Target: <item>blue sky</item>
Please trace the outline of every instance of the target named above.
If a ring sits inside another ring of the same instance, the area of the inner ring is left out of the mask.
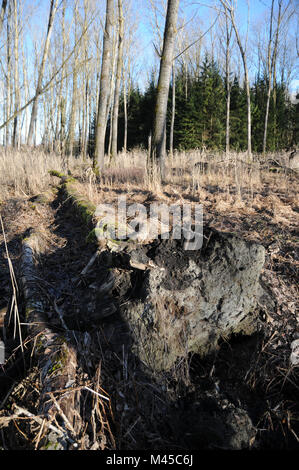
[[[138,25],[138,29],[133,51],[134,51],[138,80],[141,88],[145,87],[153,66],[158,64],[157,57],[155,53],[153,45],[154,39],[153,30],[150,19],[152,14],[151,1],[153,1],[159,6],[163,1],[165,5],[166,0],[131,0],[134,17]],[[37,41],[37,45],[42,44],[47,25],[49,10],[50,0],[23,0],[25,14],[29,17],[27,25],[26,44],[28,48],[29,56],[34,57],[34,54],[29,54],[32,50],[32,39]],[[215,19],[216,14],[213,6],[219,4],[219,0],[180,0],[180,11],[179,16],[185,18],[186,22],[190,21],[189,25],[199,25],[202,32],[206,31]],[[268,10],[269,13],[271,6],[271,0],[237,0],[237,5],[236,18],[241,34],[246,34],[248,11],[248,5],[249,3],[250,26],[252,28],[264,18]],[[94,0],[95,4],[100,5],[99,10],[103,12],[102,18],[104,19],[105,11],[105,0]],[[294,90],[299,87],[299,75],[294,75],[291,88]],[[295,22],[294,20],[290,30],[290,34],[295,34]],[[250,75],[254,76],[255,70],[251,67]],[[74,0],[67,0],[67,4],[71,6]],[[164,21],[161,16],[160,21],[162,26],[164,26]],[[130,0],[123,0],[124,5]],[[30,69],[32,69],[33,63],[31,63]],[[217,25],[213,28],[217,30]],[[298,61],[297,63],[297,73],[298,71]]]
[[[150,19],[152,14],[151,1],[161,6],[161,1],[165,4],[166,0],[123,0],[124,6],[127,1],[131,1],[136,21],[138,22],[138,31],[139,37],[136,43],[136,56],[138,56],[139,68],[142,71],[141,76],[150,74],[150,68],[154,64],[156,59],[153,44],[153,32]],[[207,30],[215,18],[216,13],[213,7],[220,4],[219,0],[180,0],[180,10],[179,17],[185,17],[187,22],[191,20],[190,24],[200,24],[201,31]],[[252,28],[265,17],[266,12],[269,12],[271,7],[271,0],[237,0],[237,5],[236,18],[241,34],[246,34],[248,13],[248,6],[249,4],[250,26]],[[46,28],[49,10],[50,0],[24,0],[24,10],[32,13],[28,30],[28,36],[39,37],[41,40]],[[105,0],[94,0],[97,5],[103,10],[103,19],[105,12]],[[290,30],[290,34],[295,34],[295,22],[294,20]],[[74,0],[67,0],[68,5],[72,5]],[[295,83],[298,83],[299,77],[294,77]],[[31,42],[28,37],[27,45]],[[160,18],[162,25],[164,19]]]
[[[248,13],[249,10],[250,28],[250,32],[260,24],[266,29],[268,25],[264,21],[271,8],[271,0],[237,0],[236,20],[241,34],[245,37],[247,29]],[[200,24],[201,31],[206,31],[215,19],[216,15],[214,5],[221,4],[215,0],[180,0],[180,10],[179,17],[185,17],[187,22],[193,20],[188,24]],[[144,75],[146,67],[157,62],[153,46],[153,33],[150,21],[151,8],[150,5],[150,0],[135,0],[136,10],[140,15],[139,31],[142,38],[142,54],[139,61],[143,64]],[[297,74],[291,84],[291,89],[297,89],[299,84],[298,65],[297,60]],[[296,21],[295,16],[289,31],[290,35],[295,35]],[[251,78],[253,78],[256,72],[254,65],[249,63]],[[250,47],[250,42],[255,41],[252,32],[249,36],[249,43],[248,47]],[[153,0],[159,5],[161,0]]]

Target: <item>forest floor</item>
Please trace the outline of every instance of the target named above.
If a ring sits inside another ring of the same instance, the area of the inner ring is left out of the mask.
[[[299,337],[298,312],[298,235],[299,207],[297,174],[260,173],[257,180],[241,187],[231,182],[219,185],[223,175],[204,175],[197,185],[183,171],[160,187],[150,188],[142,183],[141,171],[134,169],[117,180],[117,171],[98,181],[88,172],[71,172],[77,179],[76,188],[94,203],[115,203],[120,195],[126,196],[128,204],[138,202],[146,205],[154,201],[169,203],[182,202],[203,204],[204,222],[220,231],[231,232],[264,245],[266,252],[266,260],[261,276],[261,283],[267,294],[265,302],[260,301],[258,332],[251,336],[237,336],[221,343],[218,351],[204,358],[194,355],[186,357],[171,372],[152,376],[129,350],[128,329],[115,313],[107,319],[97,318],[93,286],[102,274],[101,258],[96,261],[82,282],[75,281],[94,253],[96,247],[87,239],[88,227],[77,218],[56,179],[50,179],[43,195],[6,195],[0,206],[4,229],[0,236],[0,328],[8,318],[12,301],[17,300],[20,317],[24,360],[22,354],[18,332],[13,339],[16,321],[11,317],[6,332],[6,363],[0,370],[0,447],[4,449],[42,449],[46,427],[29,416],[39,416],[38,403],[42,383],[34,352],[34,345],[27,335],[23,298],[20,285],[20,260],[22,241],[32,229],[38,230],[43,240],[43,250],[37,266],[40,294],[46,305],[49,324],[56,332],[62,329],[57,309],[61,310],[68,329],[82,332],[88,353],[80,356],[76,386],[81,389],[82,429],[77,441],[80,449],[171,449],[176,450],[229,448],[220,434],[224,432],[221,419],[217,425],[220,410],[233,409],[243,410],[250,419],[255,430],[250,441],[250,449],[294,449],[299,447],[298,366],[290,365],[291,343]],[[20,291],[14,296],[8,258],[12,264]],[[18,406],[30,414],[20,419],[8,419]],[[96,401],[95,396],[86,390],[86,386],[93,390],[101,390],[106,399]],[[242,441],[235,446],[242,448]],[[198,421],[199,414],[205,417]]]

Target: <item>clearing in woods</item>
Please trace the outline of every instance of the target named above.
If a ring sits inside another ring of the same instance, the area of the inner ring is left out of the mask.
[[[146,206],[153,202],[203,204],[204,224],[220,231],[234,233],[246,240],[262,244],[266,251],[266,259],[260,278],[263,294],[259,297],[255,333],[251,335],[236,335],[218,340],[218,349],[204,357],[190,352],[179,358],[169,371],[152,372],[133,351],[131,327],[120,313],[125,304],[140,295],[141,281],[144,271],[123,265],[123,259],[115,256],[112,270],[107,250],[95,258],[96,240],[92,236],[92,218],[84,218],[65,190],[65,179],[49,175],[45,168],[43,183],[32,173],[27,182],[12,180],[3,188],[1,206],[4,234],[1,230],[0,283],[1,332],[5,334],[6,362],[0,370],[0,447],[6,449],[39,449],[62,448],[135,450],[140,449],[282,449],[298,447],[298,367],[290,362],[291,345],[299,336],[296,302],[298,290],[298,175],[283,168],[275,173],[258,161],[251,165],[246,164],[240,155],[223,162],[222,157],[206,158],[201,165],[195,165],[200,159],[195,153],[188,158],[179,154],[169,161],[166,184],[148,184],[144,171],[144,155],[135,152],[119,161],[117,168],[111,167],[96,178],[88,164],[74,160],[69,162],[73,189],[94,207],[101,203],[116,204],[119,195],[126,195],[128,203],[140,203]],[[22,249],[35,232],[39,238],[33,279],[48,331],[46,335],[41,328],[34,335],[28,324],[30,316],[26,310],[26,295],[22,286]],[[48,355],[54,345],[61,352],[61,342],[76,352],[76,367],[70,376],[67,353],[56,356],[44,377],[45,365],[40,357],[47,354],[47,345],[41,344],[45,336],[48,342]],[[77,394],[70,410],[66,397]],[[54,170],[62,170],[57,161]],[[50,414],[41,414],[50,407]],[[17,281],[12,282],[13,271]]]

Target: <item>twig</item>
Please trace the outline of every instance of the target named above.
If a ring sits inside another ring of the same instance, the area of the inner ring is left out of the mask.
[[[40,428],[39,434],[38,434],[35,446],[35,450],[37,450],[41,437],[45,422],[46,422],[46,419],[43,419],[42,424]]]
[[[124,438],[129,434],[130,434],[133,429],[140,420],[142,418],[139,416],[127,431],[123,437]]]
[[[94,394],[95,394],[104,399],[108,401],[110,401],[110,398],[106,397],[103,395],[93,390],[86,386],[84,386],[83,389],[85,389],[89,391]]]
[[[53,401],[55,406],[58,410],[65,423],[67,428],[75,435],[75,431],[73,427],[68,419],[61,408],[59,404],[52,393],[50,393],[50,396]]]
[[[11,416],[12,417],[8,417],[9,420],[14,419],[18,419],[20,414],[21,415],[25,415],[27,417],[32,419],[41,424],[42,424],[45,419],[44,417],[42,418],[33,414],[27,410],[15,404],[13,408],[16,410],[16,414]],[[70,438],[67,434],[55,426],[49,423],[47,423],[48,427],[57,434],[65,439],[72,444],[76,444],[74,440]]]
[[[84,276],[88,271],[92,265],[93,265],[99,254],[100,253],[98,249],[91,258],[88,263],[82,271],[81,270],[80,276]]]

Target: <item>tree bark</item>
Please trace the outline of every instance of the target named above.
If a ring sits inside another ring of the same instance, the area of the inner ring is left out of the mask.
[[[176,34],[177,15],[178,15],[179,0],[168,0],[167,7],[167,11],[164,36],[162,56],[160,62],[160,67],[154,122],[154,128],[150,162],[150,178],[153,179],[153,173],[152,168],[157,162],[158,179],[163,181],[164,175],[165,145],[166,128],[167,106],[173,58],[174,43]]]
[[[124,79],[123,86],[123,91],[124,109],[124,136],[123,151],[126,152],[127,150],[127,138],[128,122],[127,103],[127,94],[125,81]],[[125,75],[124,76],[125,78]]]
[[[112,24],[114,1],[112,0],[106,0],[106,17],[105,30],[103,40],[103,48],[102,61],[98,107],[95,142],[94,167],[100,170],[104,168],[105,138],[107,124],[106,119],[107,107],[109,95],[109,88],[110,82],[109,78],[111,63],[112,37]]]
[[[28,323],[28,328],[31,338],[39,338],[39,346],[35,350],[35,354],[38,360],[38,364],[41,369],[43,379],[39,402],[40,413],[52,417],[59,414],[63,420],[63,427],[66,429],[65,438],[70,430],[74,435],[79,430],[82,423],[79,413],[79,401],[80,391],[72,392],[63,396],[58,396],[55,403],[49,394],[65,389],[70,381],[76,382],[77,353],[69,338],[72,332],[65,329],[65,322],[61,316],[62,326],[65,330],[63,334],[52,331],[47,321],[46,315],[40,293],[37,280],[37,275],[35,267],[35,259],[38,257],[42,242],[42,238],[38,232],[31,232],[28,238],[23,240],[21,259],[21,279],[26,307],[26,319]],[[59,409],[54,405],[59,403]],[[67,445],[68,440],[63,444]]]
[[[173,156],[173,151],[174,131],[175,116],[176,96],[175,97],[176,90],[175,69],[175,64],[173,61],[172,70],[172,104],[171,123],[170,130],[169,149],[170,155]]]
[[[119,101],[120,88],[122,71],[123,63],[123,46],[124,26],[123,9],[122,4],[122,0],[118,0],[119,39],[118,42],[118,54],[117,65],[115,86],[114,95],[114,100],[112,122],[112,158],[115,158],[117,154],[118,128]]]
[[[58,4],[58,0],[51,0],[49,18],[46,39],[42,58],[38,74],[37,86],[32,108],[31,117],[27,141],[27,145],[32,145],[33,139],[34,130],[35,122],[37,117],[38,103],[38,99],[41,93],[42,87],[42,83],[44,74],[45,66],[48,54],[50,42],[51,35],[53,27],[54,20],[57,9]]]

